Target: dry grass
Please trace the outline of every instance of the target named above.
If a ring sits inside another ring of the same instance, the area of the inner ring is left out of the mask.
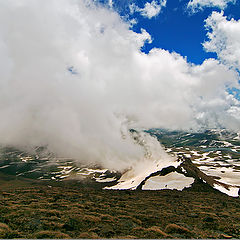
[[[166,233],[173,234],[180,234],[180,235],[185,237],[186,238],[193,237],[194,235],[194,233],[187,228],[182,226],[180,226],[176,224],[171,224],[167,225],[165,229]]]
[[[182,192],[166,190],[160,191],[109,191],[83,187],[76,185],[69,184],[68,187],[59,184],[50,188],[46,185],[42,184],[33,184],[24,182],[18,185],[14,188],[13,186],[6,188],[1,187],[0,192],[0,238],[129,238],[129,239],[140,238],[240,238],[240,198],[232,198],[203,186],[194,186],[192,190],[187,190]],[[201,188],[201,192],[197,190]]]
[[[41,239],[53,238],[58,239],[68,239],[72,238],[68,235],[64,233],[57,231],[51,231],[45,230],[47,231],[41,231],[34,234],[34,238]]]
[[[78,238],[89,239],[96,239],[100,237],[96,234],[97,233],[92,232],[83,232],[79,234]]]
[[[170,237],[169,235],[162,231],[159,227],[155,226],[149,228],[146,230],[156,232],[158,234],[159,234],[165,238]]]
[[[6,224],[2,223],[0,223],[0,232],[7,231],[11,231],[10,227]]]

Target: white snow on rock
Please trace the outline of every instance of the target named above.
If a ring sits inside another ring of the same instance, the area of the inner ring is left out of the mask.
[[[172,149],[171,148],[167,148],[165,151],[167,152],[165,153],[168,153],[172,151]]]
[[[181,168],[182,172],[187,173],[187,172],[182,166]]]
[[[33,160],[33,158],[28,156],[24,157],[20,157],[20,158],[22,162],[27,162]]]
[[[238,135],[234,138],[232,139],[236,140],[240,140],[240,132],[236,134]]]
[[[191,152],[193,156],[203,156],[200,154],[196,151],[192,151],[194,150],[190,151]]]
[[[147,177],[153,173],[160,171],[164,168],[171,166],[178,167],[181,163],[181,161],[177,161],[177,157],[175,155],[174,157],[165,152],[165,151],[157,139],[145,134],[138,134],[139,143],[144,147],[145,151],[145,157],[132,165],[130,169],[125,172],[118,181],[116,185],[109,187],[105,187],[105,189],[114,189],[119,190],[128,189],[135,190],[140,184]]]
[[[209,159],[208,154],[209,156],[209,152],[205,152],[207,153],[203,153],[201,158],[197,159],[200,161],[200,160],[204,160]]]
[[[112,182],[117,180],[115,177],[111,178],[102,178],[98,177],[100,178],[93,178],[97,181],[95,182],[102,182],[103,183],[108,182]]]
[[[240,186],[240,174],[238,171],[234,171],[234,169],[230,167],[218,167],[214,168],[214,167],[211,168],[207,166],[200,166],[199,169],[206,174],[210,176],[216,176],[221,178],[219,181],[226,184],[235,185]]]
[[[221,192],[233,197],[237,197],[239,196],[238,194],[239,188],[237,187],[229,187],[229,189],[224,188],[224,187],[217,184],[216,185],[215,183],[213,187],[218,190],[221,191]]]
[[[180,174],[176,172],[172,172],[164,176],[155,176],[148,179],[144,185],[142,189],[145,190],[153,190],[172,189],[182,190],[185,188],[187,188],[191,186],[192,183],[193,185],[194,179],[194,178],[184,176],[183,174]]]
[[[10,165],[9,164],[7,165],[1,166],[0,169],[3,169],[9,167]]]
[[[226,141],[222,141],[222,142],[225,146],[226,147],[231,147],[234,146],[230,143]]]
[[[174,162],[172,157],[170,158],[169,156],[169,158],[164,160],[164,159],[156,161],[152,161],[148,159],[146,159],[138,164],[121,176],[122,177],[118,180],[118,184],[110,187],[105,187],[105,189],[112,189],[119,190],[128,189],[135,190],[146,177],[155,172],[162,170],[162,169],[171,166],[177,167],[182,163],[175,160]]]
[[[93,169],[87,168],[83,168],[76,174],[88,176],[89,175],[96,173],[104,173],[108,171],[108,169]]]

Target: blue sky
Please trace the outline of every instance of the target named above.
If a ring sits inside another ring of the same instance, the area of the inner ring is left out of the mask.
[[[151,35],[152,39],[152,43],[146,43],[141,50],[147,54],[152,48],[158,48],[167,50],[170,52],[175,52],[186,58],[188,62],[195,64],[202,64],[204,60],[211,58],[218,59],[216,52],[208,52],[203,48],[203,43],[208,40],[206,25],[205,21],[214,11],[219,12],[223,12],[224,16],[226,16],[228,20],[232,19],[236,20],[240,20],[240,0],[192,0],[198,2],[213,2],[212,6],[202,6],[202,8],[197,8],[193,12],[188,6],[189,0],[129,0],[113,1],[115,0],[100,0],[100,2],[106,5],[110,4],[113,10],[118,12],[124,19],[128,21],[134,20],[135,22],[132,27],[132,30],[140,33],[142,28],[146,30]],[[131,12],[129,6],[133,5],[139,9],[144,9],[146,3],[151,3],[155,1],[158,5],[165,1],[165,5],[161,9],[159,13],[150,18],[146,17],[139,10]],[[240,90],[236,88],[231,88],[227,91],[240,101]],[[225,2],[227,3],[225,7],[221,7],[217,5],[213,6],[216,2]]]
[[[217,57],[215,53],[206,52],[203,48],[202,43],[207,40],[205,24],[205,19],[214,11],[221,12],[222,9],[215,7],[206,7],[193,13],[187,7],[189,0],[168,0],[165,7],[162,7],[161,12],[156,16],[149,19],[141,15],[141,13],[137,12],[130,14],[129,8],[129,4],[133,3],[142,9],[146,3],[152,1],[140,0],[135,1],[133,0],[119,0],[113,2],[113,8],[120,13],[121,16],[130,19],[136,19],[138,23],[133,26],[133,31],[139,32],[142,27],[151,35],[153,40],[151,44],[145,44],[143,51],[147,52],[155,47],[165,49],[171,52],[174,51],[187,58],[188,61],[196,64],[200,64],[207,58],[215,58]],[[236,0],[235,4],[229,3],[224,10],[224,15],[229,18],[233,18],[236,20],[240,19],[240,0]]]

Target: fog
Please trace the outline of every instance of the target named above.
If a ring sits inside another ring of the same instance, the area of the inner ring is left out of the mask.
[[[232,87],[238,87],[238,76],[236,72],[216,59],[207,59],[200,65],[194,65],[178,54],[155,48],[146,54],[141,51],[142,46],[152,38],[143,28],[141,33],[136,33],[131,30],[131,24],[125,21],[113,10],[103,6],[98,6],[91,1],[75,0],[9,0],[0,2],[0,144],[21,147],[47,146],[49,150],[60,156],[70,157],[86,163],[99,163],[106,167],[122,170],[146,157],[145,149],[134,141],[129,132],[131,128],[140,130],[157,127],[174,129],[195,130],[216,127],[223,127],[238,131],[240,126],[239,103],[226,89]],[[162,149],[160,145],[152,150],[162,155]],[[151,142],[149,136],[146,141]]]

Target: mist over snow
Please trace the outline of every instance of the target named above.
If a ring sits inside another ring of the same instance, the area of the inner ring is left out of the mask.
[[[0,141],[0,145],[13,145],[17,147],[47,145],[50,151],[88,163],[100,163],[109,168],[122,169],[144,158],[145,150],[139,145],[135,143],[129,133],[129,128],[142,129],[157,127],[176,129],[199,129],[215,127],[224,127],[240,131],[239,101],[227,92],[227,88],[238,87],[239,75],[226,63],[225,59],[230,50],[226,53],[212,47],[211,43],[217,42],[218,30],[214,30],[215,35],[209,35],[211,41],[204,45],[206,49],[216,51],[223,60],[207,59],[200,65],[194,65],[178,54],[155,48],[147,54],[140,51],[146,41],[151,41],[151,37],[143,28],[141,33],[136,33],[130,29],[130,23],[126,22],[114,11],[98,5],[88,0],[9,0],[0,2]],[[229,22],[219,15],[214,26]],[[238,33],[232,45],[239,43],[240,38]],[[229,30],[223,30],[225,34],[230,34]],[[213,26],[210,20],[206,24]],[[160,144],[157,151],[161,151]],[[235,26],[239,30],[239,24]]]

